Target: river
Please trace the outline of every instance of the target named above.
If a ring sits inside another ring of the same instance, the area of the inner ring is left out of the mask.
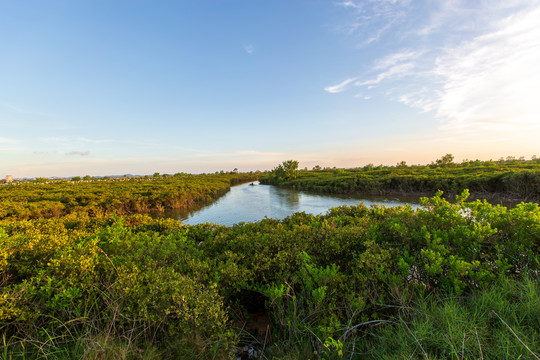
[[[296,212],[304,212],[316,215],[326,213],[330,208],[345,205],[356,205],[361,202],[368,207],[374,204],[388,206],[401,206],[407,204],[414,208],[420,207],[417,197],[402,198],[377,196],[331,195],[310,193],[260,184],[256,181],[253,186],[249,183],[231,187],[230,191],[212,203],[203,205],[187,210],[170,210],[153,216],[158,217],[176,218],[186,224],[198,224],[208,222],[230,226],[240,222],[253,222],[258,221],[266,217],[271,218],[282,219]]]

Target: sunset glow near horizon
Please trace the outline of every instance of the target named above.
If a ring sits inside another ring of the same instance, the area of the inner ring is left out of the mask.
[[[321,0],[283,1],[224,0],[220,1],[48,1],[0,1],[0,179],[9,173],[15,177],[35,177],[164,173],[268,170],[287,158],[298,160],[301,168],[315,166],[359,167],[369,163],[392,165],[403,160],[410,164],[425,164],[452,152],[456,161],[540,155],[540,0],[446,1],[378,0],[325,1]]]

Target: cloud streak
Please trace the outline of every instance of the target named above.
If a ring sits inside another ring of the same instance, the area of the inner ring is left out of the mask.
[[[408,30],[417,41],[410,41],[408,48],[384,55],[373,63],[371,69],[363,75],[348,79],[336,85],[324,88],[328,92],[334,93],[343,92],[352,87],[361,88],[366,97],[377,93],[426,112],[432,111],[440,122],[442,129],[461,132],[474,131],[478,133],[484,131],[515,131],[540,128],[540,102],[535,98],[540,91],[540,71],[537,71],[540,61],[540,5],[530,6],[528,2],[518,0],[505,3],[495,1],[471,8],[466,8],[460,0],[446,2],[431,15],[427,23]],[[348,1],[339,5],[358,11],[362,6],[358,3]],[[454,24],[455,33],[447,33],[449,24]],[[394,3],[386,0],[386,5],[391,7]],[[443,37],[440,32],[445,28],[447,32]],[[402,3],[397,10],[403,10]]]
[[[90,154],[90,152],[88,151],[83,152],[79,151],[73,151],[68,153],[65,155],[72,156],[89,156]]]
[[[508,17],[501,21],[499,30],[480,36],[453,49],[449,49],[436,59],[435,75],[443,81],[444,88],[439,98],[434,99],[437,104],[437,116],[447,120],[445,126],[449,128],[465,129],[472,125],[484,128],[488,127],[505,130],[516,125],[525,126],[537,125],[540,118],[540,104],[535,97],[540,91],[540,74],[537,70],[540,60],[540,6],[534,11]]]
[[[330,93],[339,93],[345,91],[348,85],[355,81],[358,78],[349,78],[336,85],[325,87],[325,89],[324,90]]]

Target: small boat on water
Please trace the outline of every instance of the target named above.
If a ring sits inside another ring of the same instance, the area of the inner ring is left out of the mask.
[[[253,186],[256,185],[252,182],[251,184],[250,182],[250,186]]]

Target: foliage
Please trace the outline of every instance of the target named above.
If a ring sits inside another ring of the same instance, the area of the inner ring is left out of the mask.
[[[436,165],[441,166],[448,166],[453,164],[454,156],[451,154],[447,154],[436,160],[435,163]]]
[[[291,180],[296,178],[298,170],[298,161],[292,160],[284,161],[272,170],[269,175],[274,181],[278,182],[284,180]]]
[[[151,356],[158,358],[230,358],[241,345],[254,346],[268,358],[349,358],[359,353],[390,358],[392,353],[429,358],[478,357],[479,341],[486,357],[528,358],[538,345],[538,276],[540,268],[540,210],[537,203],[523,203],[510,210],[481,201],[467,202],[468,192],[464,192],[452,204],[439,194],[423,201],[424,209],[348,206],[331,209],[326,215],[295,214],[282,220],[270,219],[228,227],[209,224],[185,226],[176,221],[153,219],[144,215],[92,217],[84,213],[73,213],[60,218],[0,221],[0,325],[4,334],[4,352],[9,355],[87,357],[86,348],[99,358]],[[270,334],[244,339],[256,300],[270,319]],[[398,337],[387,339],[395,331]],[[458,347],[461,338],[465,345]]]
[[[115,216],[103,219],[72,217],[45,220],[6,222],[2,224],[2,265],[0,274],[3,281],[0,302],[0,319],[4,334],[23,341],[49,342],[60,347],[73,340],[73,336],[96,339],[100,336],[129,340],[134,345],[161,343],[170,339],[182,339],[198,351],[217,355],[230,353],[235,335],[226,327],[227,319],[226,309],[216,287],[207,274],[208,265],[197,256],[197,249],[186,236],[180,224],[173,220],[155,220],[139,215],[128,219]],[[40,350],[46,354],[48,346]]]
[[[517,198],[522,200],[535,201],[540,200],[540,160],[518,161],[519,160],[496,162],[490,161],[465,161],[460,164],[454,163],[452,154],[447,154],[430,165],[408,165],[403,161],[394,166],[376,166],[370,164],[362,168],[348,169],[327,169],[299,170],[295,177],[286,177],[275,173],[280,167],[261,179],[262,183],[282,186],[300,190],[313,191],[327,193],[352,193],[375,194],[408,193],[418,193],[432,195],[441,190],[448,194],[458,194],[467,189],[478,198],[483,198],[491,194],[502,196],[506,198]]]
[[[72,181],[58,180],[38,183],[26,182],[19,182],[15,185],[0,186],[0,219],[12,218],[17,219],[33,219],[43,217],[54,217],[74,213],[86,213],[96,217],[109,214],[127,214],[190,207],[197,203],[211,201],[228,191],[231,185],[256,179],[256,175],[247,173],[239,174],[209,175],[201,175],[179,174],[173,176],[161,177],[158,173],[152,177],[124,178],[118,178],[91,180],[89,176],[83,180],[79,177],[74,177]]]
[[[540,350],[540,337],[538,337],[538,319],[540,315],[540,286],[537,280],[526,277],[516,281],[504,279],[485,291],[466,298],[450,297],[438,299],[426,294],[418,296],[389,321],[374,329],[366,341],[357,343],[356,351],[363,354],[363,358],[370,359],[420,358],[427,359],[537,359],[532,352]]]

